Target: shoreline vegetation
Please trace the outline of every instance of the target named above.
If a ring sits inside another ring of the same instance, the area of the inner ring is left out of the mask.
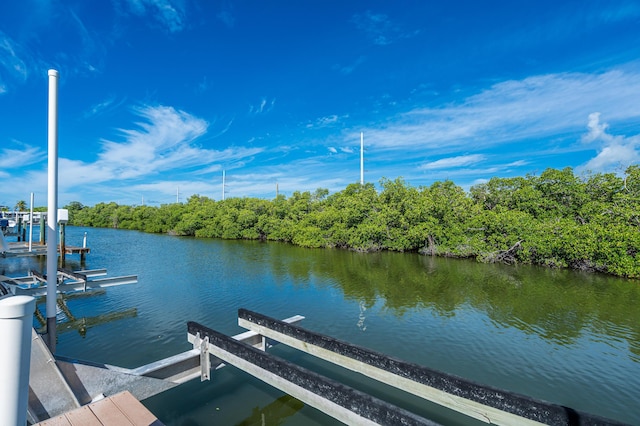
[[[152,206],[128,206],[115,203],[99,203],[92,207],[74,201],[68,205],[71,225],[79,226],[119,228],[202,238],[243,239],[285,242],[308,248],[339,248],[367,252],[384,250],[420,253],[426,255],[476,259],[487,263],[528,264],[600,272],[628,278],[640,278],[640,166],[634,165],[627,168],[621,177],[612,173],[576,176],[571,168],[546,170],[538,176],[496,178],[474,186],[467,192],[449,180],[434,183],[427,187],[413,187],[400,178],[393,180],[381,179],[379,192],[373,184],[350,184],[344,190],[331,194],[322,187],[313,192],[295,192],[288,198],[281,194],[272,200],[246,197],[216,201],[205,196],[192,195],[187,202]]]

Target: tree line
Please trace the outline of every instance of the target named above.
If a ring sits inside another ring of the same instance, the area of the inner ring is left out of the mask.
[[[485,262],[520,263],[603,272],[623,277],[639,278],[640,272],[640,165],[627,167],[623,177],[612,173],[577,176],[571,168],[545,170],[542,174],[508,178],[496,178],[474,186],[467,192],[449,180],[436,182],[429,186],[413,187],[400,178],[394,180],[382,179],[378,191],[373,183],[348,185],[344,190],[332,194],[326,189],[293,193],[289,198],[281,194],[271,200],[247,197],[216,200],[193,194],[187,202],[153,206],[128,206],[115,203],[100,203],[90,208],[76,201],[69,204],[70,223],[77,226],[108,227],[206,238],[245,239],[285,242],[308,248],[338,248],[362,251],[392,250],[417,252],[427,255],[472,258]]]

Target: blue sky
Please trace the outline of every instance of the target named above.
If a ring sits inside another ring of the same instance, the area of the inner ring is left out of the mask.
[[[59,70],[59,205],[75,200],[87,205],[103,202],[156,205],[184,200],[193,194],[222,199],[222,171],[226,173],[226,197],[275,197],[276,183],[281,194],[325,188],[335,193],[360,179],[360,131],[365,133],[365,181],[378,183],[380,179],[402,177],[414,187],[449,178],[465,189],[494,177],[526,176],[551,168],[573,167],[578,172],[620,172],[640,160],[640,1],[617,0],[605,1],[340,1],[52,0],[5,1],[0,10],[0,204],[11,206],[35,193],[36,205],[47,205],[47,123],[48,69]]]

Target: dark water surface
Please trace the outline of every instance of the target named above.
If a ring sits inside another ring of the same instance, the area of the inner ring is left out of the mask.
[[[237,308],[246,308],[280,319],[300,313],[307,318],[300,324],[306,328],[458,376],[640,426],[640,282],[578,272],[519,266],[488,265],[467,261],[426,257],[415,254],[385,253],[364,254],[337,250],[311,250],[275,243],[194,239],[117,230],[69,227],[66,243],[79,246],[86,231],[91,254],[87,257],[86,268],[107,268],[109,276],[138,274],[139,284],[108,288],[105,295],[67,302],[76,319],[86,318],[86,329],[59,327],[58,354],[131,368],[188,350],[186,322],[192,320],[229,335],[245,331],[237,325]],[[334,420],[234,368],[229,366],[213,373],[211,382],[192,381],[143,402],[167,425],[289,425],[338,424]],[[477,424],[471,420],[279,345],[272,352],[369,392],[444,424]],[[42,269],[46,265],[34,259],[0,259],[0,274],[24,274],[27,268]],[[79,258],[68,256],[68,266],[79,270]]]

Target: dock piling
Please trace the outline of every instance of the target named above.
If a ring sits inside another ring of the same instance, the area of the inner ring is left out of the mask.
[[[0,359],[4,360],[0,373],[0,425],[26,425],[29,384],[32,318],[35,308],[35,298],[27,296],[5,296],[0,299]]]

